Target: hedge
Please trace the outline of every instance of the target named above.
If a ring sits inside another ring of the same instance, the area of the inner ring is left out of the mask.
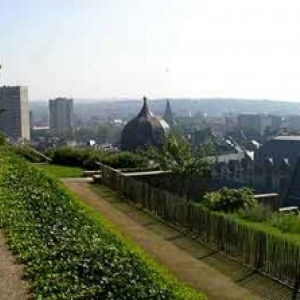
[[[140,155],[128,152],[109,152],[102,150],[90,149],[72,148],[65,147],[52,150],[48,153],[52,159],[52,163],[57,164],[82,167],[88,169],[98,169],[99,167],[95,162],[101,162],[114,168],[135,169],[143,169],[148,167],[149,162],[147,158]]]

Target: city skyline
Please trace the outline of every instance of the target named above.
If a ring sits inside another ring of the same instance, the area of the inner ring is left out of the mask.
[[[83,2],[78,0],[68,1],[48,0],[42,1],[0,0],[0,43],[1,85],[28,85],[31,100],[46,100],[57,97],[88,98],[132,98],[139,99],[143,94],[153,98],[188,98],[224,97],[229,98],[267,99],[294,101],[300,102],[300,90],[298,82],[300,75],[300,23],[298,16],[300,5],[297,1],[268,0],[240,1],[228,0],[224,1],[176,0],[151,0],[140,1],[126,0],[102,1],[88,0]]]

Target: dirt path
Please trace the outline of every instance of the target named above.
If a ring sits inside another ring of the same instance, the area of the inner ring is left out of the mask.
[[[2,233],[0,231],[0,300],[25,300],[30,298],[28,293],[29,287],[27,282],[21,279],[22,269],[20,265],[16,264],[13,256],[9,250],[6,244]]]
[[[203,260],[199,257],[195,257],[185,250],[178,247],[174,241],[183,237],[179,232],[165,225],[132,207],[128,204],[122,203],[117,207],[108,201],[106,196],[95,192],[90,184],[68,180],[63,183],[103,216],[113,223],[123,234],[127,236],[147,252],[156,260],[168,268],[176,277],[190,285],[196,289],[202,291],[208,295],[209,299],[228,299],[232,300],[237,299],[262,299],[245,288],[239,285],[223,273],[206,263],[204,258],[209,257],[210,254],[203,256]],[[187,242],[183,238],[181,245]],[[199,253],[200,256],[204,253]]]

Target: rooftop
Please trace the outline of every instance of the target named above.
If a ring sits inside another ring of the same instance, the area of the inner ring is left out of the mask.
[[[274,138],[273,139],[273,140],[288,141],[300,141],[300,136],[278,136]]]

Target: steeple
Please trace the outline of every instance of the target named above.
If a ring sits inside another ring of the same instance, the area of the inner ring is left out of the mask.
[[[169,100],[167,100],[166,105],[165,111],[164,114],[164,119],[171,127],[176,125],[176,123]]]
[[[147,98],[145,97],[143,97],[143,106],[137,117],[140,118],[146,118],[150,116],[154,116],[153,115],[149,108]]]

